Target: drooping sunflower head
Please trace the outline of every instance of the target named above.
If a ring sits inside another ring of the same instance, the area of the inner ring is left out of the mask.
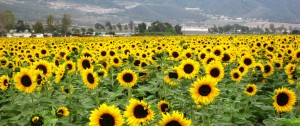
[[[35,115],[34,115],[30,118],[30,122],[31,126],[40,126],[44,125],[44,119],[41,115],[37,114]]]
[[[124,122],[124,120],[121,114],[121,112],[117,107],[113,106],[107,106],[106,104],[102,104],[96,109],[92,111],[89,117],[90,123],[89,121],[89,126],[122,126]]]
[[[192,84],[192,86],[189,91],[190,91],[191,96],[193,99],[195,103],[200,103],[206,105],[212,102],[215,98],[215,97],[219,95],[220,91],[219,89],[215,87],[217,85],[217,81],[209,76],[202,77],[204,78],[199,79]]]
[[[187,60],[183,60],[180,65],[178,71],[179,73],[180,71],[181,76],[188,79],[192,79],[193,78],[197,75],[200,68],[200,64],[198,62],[191,59],[185,59]]]
[[[126,69],[124,70],[120,73],[118,73],[117,78],[118,82],[119,80],[120,85],[127,87],[131,87],[135,85],[137,81],[137,76],[132,70]]]
[[[257,86],[254,84],[248,84],[244,90],[244,93],[250,96],[254,96],[256,94],[257,90]]]
[[[277,112],[287,112],[292,110],[294,105],[295,105],[296,100],[296,96],[295,92],[292,91],[286,88],[283,87],[275,90],[276,93],[273,98],[274,101],[273,104],[274,107]]]
[[[98,78],[97,73],[93,72],[93,70],[91,69],[87,69],[83,71],[82,70],[81,76],[85,85],[90,89],[95,89],[99,84],[99,76]]]
[[[231,62],[233,60],[232,56],[229,52],[225,51],[223,54],[222,58],[222,62],[225,63]]]
[[[158,126],[190,126],[192,122],[191,120],[184,118],[184,115],[183,114],[178,112],[179,111],[174,111],[173,110],[172,115],[168,113],[162,115],[163,117],[159,122]]]
[[[61,81],[65,79],[65,73],[66,75],[64,66],[60,65],[55,72],[55,83],[59,83]]]
[[[0,78],[0,87],[3,91],[7,90],[8,87],[10,83],[9,82],[9,77],[6,75],[2,75]]]
[[[78,61],[78,69],[80,70],[89,69],[93,68],[92,62],[90,57],[81,57]]]
[[[170,111],[170,106],[169,102],[165,101],[166,100],[162,100],[158,102],[158,107],[160,111],[161,114],[163,114]]]
[[[212,62],[213,61],[219,61],[220,60],[219,57],[216,56],[212,54],[209,54],[208,56],[207,54],[204,60],[202,60],[202,64],[205,66],[206,66]]]
[[[36,83],[36,77],[33,75],[34,71],[26,68],[22,68],[14,77],[15,85],[18,90],[26,93],[30,93],[34,91],[37,84]]]
[[[210,76],[212,78],[218,80],[216,81],[220,81],[224,76],[224,68],[220,62],[216,61],[212,61],[212,63],[211,63],[207,66],[206,67],[206,75]]]
[[[70,112],[69,112],[68,108],[67,108],[63,106],[62,106],[58,108],[56,112],[56,116],[61,117],[66,116],[64,117],[69,116]]]
[[[242,76],[246,75],[248,71],[248,67],[246,65],[242,64],[240,64],[237,69],[241,72]]]
[[[242,79],[242,75],[240,71],[236,69],[232,69],[234,70],[231,70],[230,75],[231,75],[231,79],[234,81],[238,82]]]
[[[293,59],[297,60],[295,61],[300,61],[300,49],[299,49],[295,51],[293,55]]]
[[[151,106],[146,103],[147,102],[137,100],[135,99],[130,99],[129,103],[130,104],[126,106],[126,112],[125,110],[124,115],[127,119],[127,123],[130,125],[137,125],[142,124],[144,125],[148,123],[152,120],[154,119],[154,113],[151,109]]]

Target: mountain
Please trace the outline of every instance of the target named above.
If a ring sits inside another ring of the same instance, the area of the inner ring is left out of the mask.
[[[221,0],[188,0],[190,1],[182,0],[135,0],[0,0],[0,11],[8,9],[12,10],[16,14],[16,18],[25,20],[34,21],[38,19],[44,20],[47,15],[52,14],[57,17],[61,17],[62,13],[69,13],[72,17],[75,23],[86,24],[92,24],[99,22],[112,21],[113,23],[120,22],[128,22],[129,20],[144,21],[155,21],[155,20],[171,22],[172,23],[195,22],[201,22],[209,19],[217,15],[221,15],[234,18],[253,19],[266,19],[270,21],[277,22],[300,23],[300,8],[297,6],[300,5],[300,0]]]

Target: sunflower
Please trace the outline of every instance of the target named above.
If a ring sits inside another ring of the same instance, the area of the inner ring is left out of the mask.
[[[59,66],[55,72],[55,83],[59,83],[62,79],[63,81],[65,77],[65,68],[63,66]]]
[[[206,57],[208,54],[207,55],[206,51],[202,51],[198,53],[198,59],[199,61],[203,61]]]
[[[167,72],[168,75],[167,76],[166,75],[164,79],[166,83],[172,86],[178,85],[177,84],[177,82],[176,82],[171,79],[178,80],[181,78],[181,77],[179,73],[178,72],[178,68],[173,68],[173,71]]]
[[[105,103],[101,105],[96,109],[92,111],[91,112],[89,119],[90,120],[89,125],[90,126],[122,126],[124,122],[124,119],[122,117],[121,112],[118,108],[113,105],[111,106],[107,106]]]
[[[212,61],[206,68],[206,74],[212,78],[218,80],[216,81],[220,81],[224,76],[224,69],[222,65],[219,61]]]
[[[137,81],[137,76],[132,70],[126,69],[124,70],[120,73],[118,73],[117,78],[118,82],[119,80],[120,85],[127,87],[131,87],[135,85]]]
[[[158,102],[158,107],[160,111],[161,114],[165,114],[163,113],[169,112],[170,108],[170,106],[169,102],[164,101],[166,100],[162,100]]]
[[[9,77],[6,75],[2,75],[0,78],[0,87],[3,91],[7,90],[8,87],[10,83],[9,82]]]
[[[188,49],[183,51],[183,55],[185,58],[189,58],[192,59],[193,54],[192,50]]]
[[[31,67],[35,70],[41,70],[45,76],[46,77],[51,77],[52,75],[52,71],[50,63],[48,63],[48,62],[44,60],[40,60],[40,61],[34,63],[33,67]]]
[[[264,66],[260,63],[255,63],[253,67],[253,72],[256,73],[254,72],[258,71],[264,72]]]
[[[295,61],[300,61],[300,49],[298,49],[294,52],[293,57],[293,59],[297,60]]]
[[[236,69],[232,69],[234,70],[231,70],[230,75],[231,75],[231,79],[234,81],[238,82],[242,79],[242,75],[240,71]]]
[[[219,57],[216,56],[212,54],[208,55],[207,54],[204,60],[202,60],[202,64],[205,66],[206,66],[212,62],[213,61],[219,61]]]
[[[170,59],[169,57],[170,60],[178,61],[181,57],[181,56],[178,50],[173,50],[169,52]]]
[[[97,74],[100,78],[100,76],[107,77],[108,73],[107,72],[104,68],[100,68],[97,72]]]
[[[211,52],[212,52],[212,54],[218,57],[222,57],[224,51],[222,47],[221,46],[217,46],[213,48]]]
[[[231,54],[227,51],[226,50],[223,54],[222,58],[222,62],[225,63],[231,62],[233,59]]]
[[[246,65],[242,64],[240,64],[237,69],[241,72],[242,76],[246,75],[248,71],[248,67]]]
[[[37,84],[36,83],[36,77],[32,74],[35,72],[26,68],[23,68],[14,76],[15,86],[19,91],[22,91],[26,93],[30,93],[33,92]]]
[[[67,74],[69,74],[75,71],[76,70],[76,66],[74,62],[70,61],[65,61],[67,62],[64,62],[63,66],[65,66],[63,67],[67,69]]]
[[[62,86],[61,87],[61,92],[63,92],[67,94],[73,94],[74,89],[73,91],[73,85],[69,85],[68,87]]]
[[[254,96],[256,94],[257,90],[257,86],[254,84],[248,84],[244,90],[244,93],[250,96]]]
[[[183,60],[180,65],[178,71],[182,77],[189,79],[191,79],[195,77],[198,73],[200,68],[200,64],[197,62],[191,59],[185,59],[187,60]]]
[[[118,67],[122,66],[122,60],[117,56],[113,56],[113,58],[112,56],[110,60],[112,65],[113,66]]]
[[[296,100],[296,96],[295,92],[292,91],[284,87],[281,88],[277,89],[276,88],[276,93],[273,98],[274,101],[273,104],[274,107],[277,112],[287,112],[292,110],[294,105],[295,105]]]
[[[154,113],[151,109],[151,106],[146,103],[147,102],[137,100],[132,98],[129,102],[129,105],[126,106],[126,111],[125,109],[124,115],[127,119],[127,123],[130,125],[135,126],[139,126],[142,122],[142,125],[146,125],[148,123],[152,120],[154,119]]]
[[[70,112],[69,112],[68,108],[67,108],[63,106],[61,108],[60,106],[56,112],[56,116],[60,117],[64,116],[66,116],[64,117],[69,116]]]
[[[138,73],[138,76],[139,80],[143,81],[147,79],[149,77],[149,73],[145,70],[140,70],[142,71]]]
[[[82,57],[78,60],[77,64],[78,62],[78,69],[80,70],[89,69],[93,68],[92,64],[91,59],[90,57]]]
[[[273,74],[274,69],[273,65],[269,62],[267,62],[264,67],[265,73],[262,75],[265,77],[267,77]]]
[[[163,116],[161,120],[159,122],[158,126],[190,126],[192,122],[191,120],[187,119],[185,119],[183,114],[178,112],[179,111],[173,111],[171,116],[169,113],[168,113],[161,115]]]
[[[296,65],[294,64],[288,63],[290,64],[286,65],[284,69],[285,69],[285,72],[286,74],[290,74],[294,72],[296,68]]]
[[[215,87],[217,85],[217,81],[216,81],[212,78],[208,76],[206,76],[200,79],[196,79],[198,80],[192,84],[192,86],[189,91],[190,91],[190,94],[193,99],[195,103],[199,103],[204,104],[206,105],[210,103],[219,95],[220,91],[219,89]]]
[[[0,57],[0,65],[2,68],[6,68],[8,64],[9,61],[8,60],[6,57]]]
[[[43,78],[45,77],[42,71],[40,70],[36,70],[34,74],[36,77],[36,79],[37,85],[41,85],[44,84],[45,79]]]
[[[97,75],[98,74],[92,71],[94,70],[90,69],[85,69],[87,70],[82,71],[81,75],[84,83],[89,89],[95,89],[99,84],[99,79]]]
[[[40,126],[44,125],[44,119],[41,115],[37,114],[35,115],[33,115],[30,119],[31,126]]]
[[[85,57],[89,57],[94,58],[94,54],[90,51],[86,49],[85,49],[81,52],[81,56]]]
[[[246,55],[242,57],[240,61],[240,64],[243,64],[247,66],[248,67],[254,66],[253,65],[255,62],[254,58],[252,56]]]

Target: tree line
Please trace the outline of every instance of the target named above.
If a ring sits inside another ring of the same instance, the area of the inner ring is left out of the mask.
[[[33,24],[28,23],[23,20],[18,20],[15,24],[15,15],[12,11],[8,10],[4,10],[6,11],[0,12],[0,35],[2,36],[7,33],[11,30],[15,30],[15,32],[24,32],[26,31],[34,33],[45,33],[45,32],[58,34],[65,35],[67,34],[68,30],[72,23],[71,16],[68,14],[63,14],[61,18],[57,18],[52,15],[48,15],[46,18],[46,24],[45,26],[41,20],[38,20]]]
[[[143,22],[138,24],[137,28],[135,29],[137,30],[139,34],[144,35],[142,34],[149,35],[156,35],[154,34],[161,35],[165,35],[163,34],[172,35],[179,35],[183,34],[181,30],[183,28],[179,25],[175,25],[174,27],[169,23],[167,22],[163,23],[159,21],[154,21],[156,22],[152,22],[150,26],[147,27],[147,24]]]
[[[214,26],[208,29],[209,33],[227,34],[287,34],[289,29],[290,33],[293,33],[294,31],[294,30],[292,26],[290,26],[287,28],[283,25],[280,26],[276,28],[274,24],[270,24],[269,27],[260,26],[254,27],[256,28],[252,28],[245,26],[243,26],[238,24],[234,24],[232,25],[218,26],[214,25]]]

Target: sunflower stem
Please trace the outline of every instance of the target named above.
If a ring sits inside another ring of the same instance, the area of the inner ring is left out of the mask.
[[[127,88],[128,92],[128,101],[131,99],[132,95],[131,87],[129,87]]]
[[[111,83],[112,89],[114,85],[114,82],[113,75],[114,77],[113,72],[113,68],[110,69],[111,75]]]

